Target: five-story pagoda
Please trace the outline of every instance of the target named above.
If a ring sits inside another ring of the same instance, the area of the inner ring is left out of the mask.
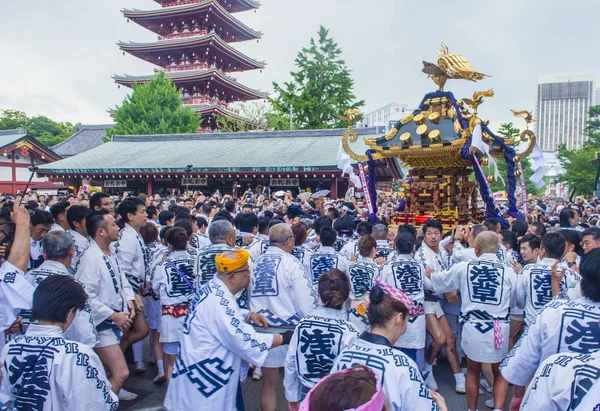
[[[265,98],[266,94],[238,83],[229,73],[265,68],[264,63],[255,60],[236,50],[229,43],[261,39],[261,33],[250,28],[237,19],[231,14],[258,8],[259,4],[252,0],[154,0],[162,5],[161,9],[148,11],[136,10],[123,10],[124,17],[159,35],[158,41],[150,43],[118,42],[120,49],[160,67],[154,70],[156,74],[161,69],[175,83],[181,92],[182,102],[203,117],[202,129],[217,129],[215,115],[221,115],[237,118],[243,121],[231,106],[232,103]],[[135,83],[142,83],[151,79],[152,75],[140,76],[113,76],[117,84],[130,87]]]

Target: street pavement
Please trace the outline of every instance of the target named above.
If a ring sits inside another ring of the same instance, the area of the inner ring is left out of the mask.
[[[139,375],[134,375],[134,367],[130,366],[131,376],[125,384],[127,390],[137,393],[139,397],[136,401],[122,402],[119,411],[161,409],[166,391],[166,385],[153,385],[152,380],[156,374],[156,366],[147,366],[147,372]],[[450,411],[467,411],[466,396],[458,394],[454,391],[454,379],[451,370],[447,364],[442,363],[435,367],[434,371],[439,387],[439,391],[445,399]],[[254,382],[249,378],[243,386],[244,399],[247,411],[259,411],[259,398],[261,382]],[[288,410],[284,395],[282,382],[283,378],[283,370],[280,374],[280,383],[278,389],[278,410],[284,411]],[[492,394],[486,393],[480,396],[478,407],[479,411],[489,410],[485,405],[485,400],[490,399]],[[509,397],[504,410],[508,410]]]

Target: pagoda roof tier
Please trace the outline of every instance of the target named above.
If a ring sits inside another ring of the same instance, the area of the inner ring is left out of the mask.
[[[198,32],[208,27],[212,29],[217,28],[220,36],[228,42],[237,42],[261,38],[262,34],[252,29],[234,17],[216,0],[201,0],[203,1],[185,5],[164,8],[156,10],[147,10],[127,9],[121,10],[125,17],[161,36],[191,37],[199,34]],[[173,34],[173,22],[186,25],[175,29],[181,29],[181,33]]]
[[[260,3],[256,1],[252,0],[218,0],[229,13],[233,13],[256,9],[260,8]],[[191,4],[197,3],[203,0],[154,0],[158,3],[165,8]]]
[[[208,34],[194,37],[160,41],[148,43],[122,42],[117,43],[121,50],[125,51],[139,58],[150,62],[158,66],[165,68],[169,65],[172,60],[171,56],[175,57],[187,53],[191,53],[191,58],[199,60],[207,55],[207,51],[210,52],[209,56],[216,62],[220,62],[219,66],[226,72],[235,71],[244,71],[265,68],[265,63],[250,58],[229,45],[213,31]]]
[[[186,89],[188,91],[195,87],[200,90],[205,88],[208,82],[211,86],[209,89],[226,90],[226,95],[233,96],[232,100],[242,101],[267,98],[267,94],[261,91],[250,88],[238,82],[234,79],[224,74],[221,70],[215,69],[210,70],[189,72],[165,73],[165,76],[171,78],[174,83],[180,88]],[[132,76],[128,75],[120,76],[114,75],[115,83],[130,87],[136,83],[144,83],[155,77],[151,75],[137,76]]]

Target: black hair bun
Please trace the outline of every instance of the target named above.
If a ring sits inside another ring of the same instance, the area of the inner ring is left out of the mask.
[[[376,285],[371,289],[369,298],[371,303],[374,304],[378,304],[382,302],[384,298],[385,294],[382,288],[377,285]]]

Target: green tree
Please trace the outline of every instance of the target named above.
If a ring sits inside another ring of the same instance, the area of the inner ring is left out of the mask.
[[[22,128],[26,129],[28,133],[44,144],[49,147],[54,146],[74,134],[76,126],[68,122],[56,122],[44,116],[39,115],[32,117],[28,117],[26,113],[18,110],[7,109],[1,111],[0,118],[0,130]]]
[[[575,188],[577,193],[583,194],[587,194],[593,191],[597,169],[597,165],[592,165],[589,161],[593,159],[598,151],[600,151],[600,104],[589,108],[589,117],[585,130],[588,140],[578,149],[569,149],[563,144],[558,147],[558,152],[557,156],[564,171],[559,177],[559,181],[568,183],[571,188]]]
[[[521,159],[527,193],[534,195],[541,195],[545,190],[545,186],[538,190],[529,179],[533,175],[533,171],[531,169],[531,163],[529,159]],[[514,127],[513,122],[501,124],[501,125],[496,134],[506,138],[514,138],[516,142],[513,146],[517,152],[520,144],[519,138],[521,131],[519,128]],[[503,158],[495,158],[500,175],[506,180],[507,176],[507,165],[506,160]],[[493,192],[504,191],[506,187],[501,181],[496,181],[490,185]],[[518,190],[521,186],[520,181],[520,177],[516,177],[516,186]],[[518,165],[515,163],[515,171],[518,171]]]
[[[107,130],[107,135],[138,135],[159,134],[192,133],[196,132],[202,121],[201,117],[196,115],[191,108],[182,106],[179,91],[169,78],[165,76],[163,71],[145,84],[134,84],[133,93],[125,98],[121,106],[117,106],[113,113],[116,124],[112,130]]]
[[[311,38],[310,47],[301,49],[295,60],[297,71],[291,72],[292,80],[281,85],[273,81],[274,90],[276,97],[270,99],[273,110],[269,117],[272,126],[279,129],[289,129],[290,121],[290,110],[292,110],[292,129],[320,129],[344,127],[347,125],[336,117],[347,110],[364,106],[364,100],[356,101],[356,97],[353,92],[354,82],[344,60],[341,57],[342,51],[338,44],[329,35],[329,30],[321,26],[318,32],[318,39]]]
[[[239,115],[243,120],[231,117],[220,115],[215,116],[219,131],[225,132],[256,131],[261,130],[271,130],[275,128],[270,125],[270,117],[272,113],[271,105],[260,102],[250,102],[250,103],[239,104]]]

